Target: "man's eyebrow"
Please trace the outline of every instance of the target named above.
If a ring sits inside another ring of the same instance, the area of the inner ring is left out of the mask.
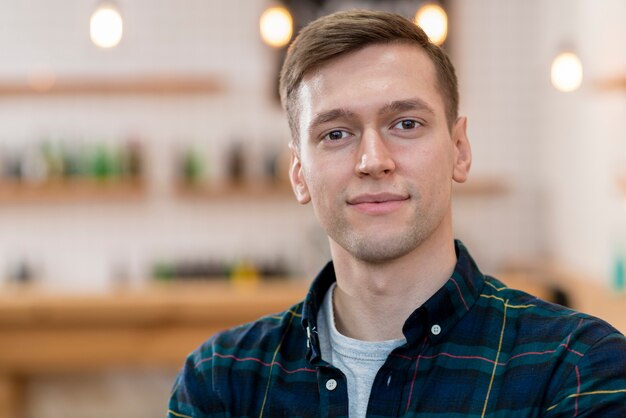
[[[380,114],[387,113],[399,112],[411,110],[422,110],[434,115],[435,113],[432,107],[422,100],[420,99],[410,99],[406,100],[401,100],[393,101],[385,105],[381,108],[379,112]]]
[[[334,109],[317,114],[313,119],[310,125],[311,128],[316,126],[342,118],[349,118],[354,116],[354,113],[350,111],[344,109],[338,108],[339,109]]]
[[[379,114],[398,112],[413,110],[422,110],[434,115],[435,113],[432,107],[422,100],[417,98],[414,99],[400,100],[393,101],[384,105],[379,111]],[[352,118],[355,116],[354,112],[341,108],[336,108],[316,114],[309,126],[309,130],[310,130],[319,125],[339,119],[344,118]]]

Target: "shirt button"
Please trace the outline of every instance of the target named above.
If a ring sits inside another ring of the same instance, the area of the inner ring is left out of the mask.
[[[439,335],[441,331],[441,327],[438,325],[436,324],[431,327],[431,333],[434,335]]]
[[[326,389],[330,391],[332,391],[337,387],[337,383],[335,379],[329,379],[326,383]]]

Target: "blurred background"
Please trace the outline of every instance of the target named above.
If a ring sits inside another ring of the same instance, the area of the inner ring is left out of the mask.
[[[467,115],[474,160],[469,182],[454,189],[455,234],[467,245],[483,270],[516,286],[600,316],[625,332],[626,182],[626,2],[619,0],[449,0],[432,3],[416,0],[287,0],[175,1],[171,0],[63,1],[0,1],[0,417],[163,417],[171,383],[186,354],[217,330],[288,306],[302,296],[315,273],[330,258],[326,240],[310,208],[297,205],[287,180],[289,130],[277,97],[277,75],[289,40],[309,20],[337,10],[361,7],[390,10],[419,21],[434,41],[442,43],[456,65],[461,97],[461,114]]]

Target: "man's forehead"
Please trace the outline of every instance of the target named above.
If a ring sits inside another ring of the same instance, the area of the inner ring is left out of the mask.
[[[404,101],[415,99],[423,103],[421,107],[433,110],[439,106],[443,112],[444,106],[441,93],[439,89],[434,65],[426,53],[420,46],[406,44],[375,44],[330,60],[305,74],[299,87],[296,96],[299,110],[318,113],[344,107],[351,102],[356,106],[370,101],[375,102],[377,107],[387,106],[394,101]],[[367,97],[360,96],[359,91],[369,92]],[[370,91],[376,91],[377,95],[372,95]]]

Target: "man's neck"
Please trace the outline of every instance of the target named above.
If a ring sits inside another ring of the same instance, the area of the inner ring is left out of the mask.
[[[449,238],[425,242],[409,254],[387,263],[373,264],[357,260],[331,240],[334,267],[337,279],[337,285],[334,295],[334,307],[336,326],[340,333],[349,337],[366,341],[379,341],[403,338],[402,328],[409,315],[426,301],[443,286],[452,275],[456,262],[456,257],[453,239]]]

